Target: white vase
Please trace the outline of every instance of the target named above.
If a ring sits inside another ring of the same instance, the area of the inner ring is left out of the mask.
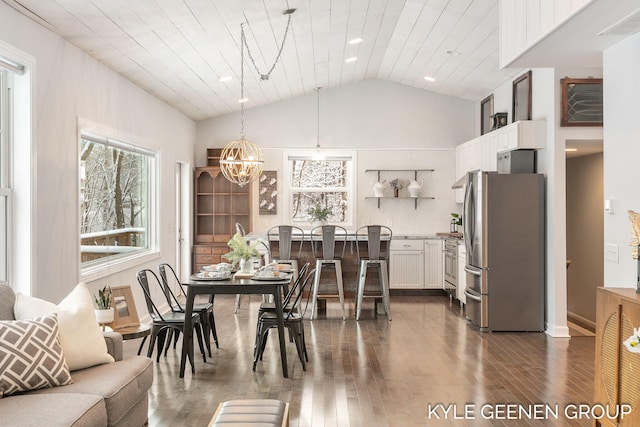
[[[416,198],[420,196],[421,186],[421,182],[420,182],[416,180],[412,180],[408,186],[407,188],[409,192],[410,197],[412,197]]]
[[[253,270],[253,264],[251,260],[249,259],[240,259],[239,263],[240,271],[240,272],[245,273],[251,273]]]
[[[382,182],[373,182],[372,186],[374,194],[374,197],[383,197],[383,193],[385,188],[385,184]]]
[[[112,306],[111,308],[107,309],[96,309],[94,310],[97,322],[102,325],[110,323],[114,321],[114,310]]]

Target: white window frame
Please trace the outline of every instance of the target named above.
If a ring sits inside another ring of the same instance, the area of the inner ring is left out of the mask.
[[[97,261],[84,266],[79,262],[81,280],[89,282],[109,276],[119,271],[137,266],[160,258],[159,239],[159,226],[158,191],[160,157],[159,152],[149,148],[147,144],[137,138],[109,128],[84,120],[80,120],[78,128],[78,156],[81,149],[81,139],[86,139],[149,156],[148,179],[148,220],[147,231],[148,247],[131,253],[131,254],[105,258],[103,262]],[[80,177],[81,171],[80,158],[78,157],[77,204],[80,219]],[[77,229],[78,237],[78,260],[80,257],[81,249],[80,222]]]
[[[12,117],[12,108],[11,91],[12,73],[11,73],[0,68],[0,196],[4,201],[3,211],[4,220],[0,225],[0,227],[4,227],[4,232],[5,236],[4,241],[0,242],[0,262],[5,273],[5,277],[0,277],[0,283],[11,284],[12,249],[12,209],[11,169],[12,161],[11,151],[12,141],[11,129]]]
[[[333,224],[348,227],[353,226],[357,214],[355,203],[357,187],[356,181],[357,161],[357,151],[353,150],[329,149],[323,149],[320,154],[317,150],[285,150],[283,154],[284,192],[287,196],[285,209],[285,213],[288,223],[308,228],[312,227],[311,222],[293,222],[292,216],[293,192],[299,192],[299,188],[294,188],[292,182],[292,160],[347,160],[347,174],[346,178],[347,182],[346,192],[347,206],[345,221],[338,222],[334,221],[329,221]],[[309,189],[308,192],[317,192],[317,189]],[[323,191],[331,191],[335,189],[328,188]]]

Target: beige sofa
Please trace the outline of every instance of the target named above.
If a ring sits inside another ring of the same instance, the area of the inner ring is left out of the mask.
[[[134,355],[123,360],[122,335],[112,332],[105,332],[105,339],[109,353],[113,356],[116,362],[96,366],[71,372],[72,384],[64,386],[42,389],[0,398],[0,425],[5,426],[126,426],[139,427],[147,424],[148,414],[148,393],[153,381],[153,368],[151,359]],[[13,308],[15,300],[15,294],[9,286],[0,284],[0,320],[14,320]]]

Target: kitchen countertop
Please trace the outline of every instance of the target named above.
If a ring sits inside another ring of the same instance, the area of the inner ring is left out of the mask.
[[[461,239],[462,237],[462,233],[438,233],[434,234],[402,235],[393,235],[393,240],[415,240],[436,239],[445,239],[454,237]]]

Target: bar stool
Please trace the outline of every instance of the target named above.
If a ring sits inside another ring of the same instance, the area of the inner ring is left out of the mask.
[[[379,295],[365,295],[364,292],[367,270],[370,266],[378,268],[382,300],[384,307],[390,322],[391,318],[389,295],[388,264],[388,259],[389,247],[392,236],[392,232],[389,227],[378,225],[370,225],[359,228],[356,232],[356,248],[359,261],[358,280],[356,294],[356,310],[355,317],[358,321],[361,313],[362,302],[364,297],[379,297]],[[366,237],[368,256],[366,257],[360,255],[360,242],[365,242]],[[381,250],[383,241],[386,243],[384,252]]]
[[[311,318],[313,321],[315,314],[322,267],[326,265],[333,266],[336,272],[337,290],[339,295],[321,294],[325,297],[338,297],[340,301],[342,312],[342,319],[345,320],[344,293],[341,262],[344,255],[346,246],[347,232],[344,227],[333,225],[324,225],[316,227],[311,230],[311,241],[313,256],[315,260],[315,266],[316,274],[314,279]],[[340,256],[336,256],[335,249],[337,240],[342,240],[342,250]],[[319,255],[316,249],[316,243],[322,241],[322,256]],[[336,231],[339,231],[341,235],[336,239]],[[318,239],[319,231],[321,231],[321,239]]]
[[[287,264],[291,264],[293,271],[293,277],[294,281],[298,277],[299,267],[298,260],[300,259],[305,235],[303,230],[297,226],[285,225],[273,226],[268,230],[267,235],[270,249],[273,242],[278,242],[278,254],[276,255],[272,253],[271,256],[272,262]],[[300,243],[295,257],[292,256],[292,249],[293,233],[300,234]]]

